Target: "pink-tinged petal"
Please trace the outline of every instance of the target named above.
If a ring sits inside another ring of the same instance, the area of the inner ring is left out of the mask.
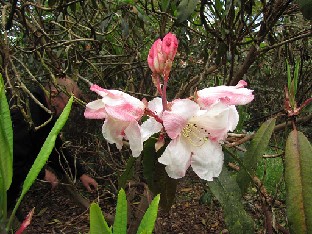
[[[158,159],[159,163],[166,165],[165,169],[169,177],[176,179],[181,178],[185,175],[186,171],[190,165],[190,162],[191,154],[190,150],[180,137],[178,138],[173,140],[169,143],[161,157]]]
[[[103,137],[111,144],[116,144],[116,146],[120,151],[122,148],[123,144],[122,140],[124,136],[124,131],[129,124],[130,123],[115,120],[110,118],[106,118],[102,128]]]
[[[173,139],[177,137],[185,126],[190,118],[200,109],[198,105],[194,102],[188,99],[178,99],[172,102],[171,110],[167,110],[164,112],[162,117],[164,126],[167,133],[170,138]]]
[[[99,95],[103,97],[107,95],[107,90],[102,88],[99,86],[95,84],[93,84],[92,86],[91,84],[90,90],[95,92]]]
[[[102,119],[107,118],[107,115],[105,109],[105,104],[101,101],[103,100],[99,99],[97,100],[96,100],[87,104],[86,107],[86,109],[84,113],[85,118],[90,119]]]
[[[133,121],[128,126],[124,131],[124,132],[126,136],[129,141],[130,148],[132,152],[132,156],[135,157],[141,156],[140,155],[143,149],[143,142],[141,136],[140,127],[137,122]]]
[[[238,88],[243,88],[248,85],[246,81],[242,80],[241,79],[235,87]]]
[[[144,112],[144,105],[143,108],[137,107],[125,102],[114,106],[106,105],[106,108],[105,108],[108,115],[113,118],[123,121],[133,121],[138,120],[143,116]]]
[[[187,124],[187,120],[178,115],[175,114],[170,112],[165,111],[163,114],[163,122],[166,132],[171,139],[173,139],[177,138],[180,134],[182,130],[186,125]]]
[[[149,138],[154,134],[160,132],[163,126],[153,118],[151,117],[142,123],[141,128],[141,133],[143,142],[147,140]]]
[[[221,172],[224,158],[224,154],[223,154],[221,145],[219,143],[211,141],[207,141],[205,144],[200,147],[194,147],[192,159],[191,157],[191,166],[194,171],[200,178],[208,181],[212,181],[214,177],[218,177]]]
[[[200,90],[197,93],[197,103],[203,108],[209,108],[209,106],[220,100],[224,103],[228,105],[244,105],[250,102],[254,99],[254,95],[251,93],[254,91],[243,87],[248,84],[244,81],[240,81],[237,86],[223,86],[211,87]]]

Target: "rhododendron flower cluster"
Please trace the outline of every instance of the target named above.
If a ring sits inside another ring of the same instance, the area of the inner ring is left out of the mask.
[[[159,139],[155,146],[156,151],[162,147],[166,147],[163,153],[158,159],[160,163],[164,164],[169,177],[177,179],[183,177],[190,166],[199,177],[208,181],[219,175],[222,169],[224,155],[222,149],[222,144],[226,138],[229,131],[234,131],[239,121],[239,115],[236,109],[235,105],[244,105],[252,101],[254,97],[251,90],[246,88],[247,83],[242,80],[235,86],[226,86],[210,87],[197,91],[193,97],[186,99],[178,99],[168,102],[166,95],[166,88],[174,58],[177,52],[178,40],[174,34],[169,33],[162,39],[156,40],[149,52],[148,61],[152,74],[153,81],[161,97],[157,97],[147,103],[118,90],[107,90],[95,85],[91,85],[91,90],[103,97],[86,105],[85,118],[98,119],[105,119],[102,129],[103,136],[109,143],[116,144],[117,148],[121,149],[123,145],[123,140],[128,140],[133,157],[138,157],[143,149],[143,143],[155,133],[159,133]],[[141,124],[142,115],[148,115],[148,119]],[[160,79],[162,75],[164,84],[161,90]],[[169,145],[165,144],[164,136],[169,139]]]

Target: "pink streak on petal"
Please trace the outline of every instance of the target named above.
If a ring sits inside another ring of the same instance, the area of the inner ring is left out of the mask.
[[[245,81],[241,80],[238,84],[237,86],[222,86],[212,87],[206,88],[197,92],[197,96],[198,96],[197,102],[199,103],[202,108],[207,108],[211,105],[220,100],[221,101],[225,104],[230,105],[244,105],[250,102],[254,99],[254,95],[251,93],[254,91],[243,87],[248,84]]]
[[[102,119],[107,118],[107,115],[105,111],[105,108],[103,108],[95,110],[91,109],[87,107],[84,113],[84,117],[88,119]]]

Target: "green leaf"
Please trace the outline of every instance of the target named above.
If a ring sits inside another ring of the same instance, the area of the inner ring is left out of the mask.
[[[303,133],[296,130],[293,130],[289,135],[286,142],[285,157],[285,170],[286,194],[287,216],[291,233],[301,234],[306,233],[312,233],[312,201],[311,197],[312,191],[312,147],[308,139],[305,137]]]
[[[48,5],[49,7],[53,7],[57,2],[57,0],[48,0]]]
[[[119,192],[117,201],[117,205],[115,219],[113,226],[113,233],[120,234],[126,234],[127,230],[127,203],[125,191],[122,188]]]
[[[69,100],[62,113],[58,119],[57,120],[51,131],[45,141],[35,161],[27,175],[27,176],[23,184],[22,191],[20,196],[16,204],[12,213],[7,227],[10,227],[10,225],[17,209],[20,203],[27,192],[35,180],[48,159],[54,147],[55,143],[55,141],[59,133],[65,124],[68,118],[71,108],[73,101],[73,95]]]
[[[90,206],[90,234],[111,234],[112,232],[108,225],[98,204],[94,203],[93,202]]]
[[[164,165],[159,163],[157,160],[162,154],[166,147],[162,147],[157,153],[155,150],[155,144],[158,139],[151,137],[144,143],[143,156],[143,175],[147,182],[149,189],[155,194],[161,194],[160,205],[165,212],[170,210],[173,203],[175,197],[178,180],[173,179],[168,176]]]
[[[142,159],[143,167],[143,175],[146,181],[148,186],[151,189],[153,187],[154,181],[155,169],[155,165],[157,161],[158,156],[155,150],[155,144],[157,141],[157,139],[152,137],[147,140],[146,140],[144,144],[143,155],[143,161]]]
[[[223,2],[222,4],[221,0],[215,0],[215,8],[218,14],[222,15],[223,9]]]
[[[312,20],[312,1],[310,0],[297,0],[298,3],[301,11],[304,17],[309,20]]]
[[[132,178],[133,177],[135,161],[137,159],[131,156],[128,160],[127,162],[126,169],[118,179],[118,187],[119,189],[124,188],[128,180]]]
[[[3,188],[7,191],[11,185],[13,172],[13,136],[12,123],[11,119],[9,106],[6,97],[4,84],[1,73],[0,75],[0,175],[2,182]]]
[[[296,95],[297,91],[298,83],[299,75],[300,61],[296,61],[294,75],[294,95]]]
[[[289,91],[291,88],[291,82],[292,78],[290,70],[290,66],[288,62],[288,60],[286,60],[286,64],[287,74],[288,88]]]
[[[164,165],[159,163],[160,162],[156,162],[155,169],[154,181],[153,186],[149,189],[155,194],[160,194],[161,198],[160,201],[160,205],[162,208],[164,212],[168,212],[173,204],[176,193],[177,183],[178,185],[178,181],[179,180],[170,178],[165,170],[165,166]]]
[[[167,12],[167,10],[170,4],[170,1],[168,0],[162,0],[161,3],[161,9],[163,12]]]
[[[188,19],[191,14],[195,11],[198,0],[182,0],[178,6],[177,9],[177,23],[181,23]]]
[[[160,200],[160,195],[158,194],[153,200],[150,205],[143,217],[143,218],[138,228],[137,234],[146,233],[152,233],[153,229],[154,229],[155,223],[157,217],[159,200]]]
[[[256,133],[244,156],[243,163],[242,167],[237,176],[237,181],[241,189],[242,193],[245,193],[248,187],[251,180],[250,176],[253,177],[255,173],[257,167],[258,159],[261,158],[265,151],[269,143],[269,141],[273,132],[276,120],[274,119],[269,119],[269,120],[262,124],[258,131]]]
[[[5,88],[1,73],[0,73],[0,223],[6,220],[7,214],[7,195],[6,191],[8,190],[10,186],[12,181],[13,169],[13,135],[12,124],[9,107],[6,97],[5,92]]]
[[[236,234],[247,233],[254,233],[254,224],[252,219],[246,212],[241,201],[241,194],[240,189],[233,175],[228,171],[226,167],[223,167],[222,171],[218,178],[215,178],[214,181],[208,182],[208,187],[209,185],[210,190],[218,200],[222,206],[224,213],[225,221],[230,233]]]

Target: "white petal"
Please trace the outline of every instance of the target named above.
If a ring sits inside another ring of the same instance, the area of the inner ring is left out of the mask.
[[[190,118],[190,123],[193,123],[207,130],[210,135],[210,137],[216,140],[223,140],[226,136],[229,129],[229,127],[233,125],[232,123],[229,123],[229,107],[220,102],[218,102],[210,107],[209,110],[202,110],[198,112],[197,111],[197,116],[196,116],[191,119]]]
[[[229,117],[228,123],[229,121],[229,125],[228,127],[229,131],[234,131],[239,121],[239,114],[234,105],[230,106],[229,107],[229,115],[228,119]]]
[[[189,148],[187,148],[188,145],[183,142],[180,137],[178,138],[173,140],[169,143],[161,157],[157,160],[162,164],[166,165],[166,171],[169,177],[176,179],[181,178],[186,175],[185,174],[187,169],[190,165],[190,162],[191,152]]]
[[[87,104],[86,107],[86,109],[84,113],[85,118],[90,119],[103,119],[107,117],[107,114],[105,110],[105,105],[102,101],[102,99],[97,99],[99,100],[96,100]]]
[[[116,146],[119,150],[122,148],[123,144],[122,140],[124,136],[123,134],[124,130],[129,124],[130,123],[115,120],[110,118],[106,118],[104,123],[102,127],[102,132],[105,139],[111,144],[116,144]]]
[[[161,114],[163,110],[162,101],[162,99],[158,97],[157,97],[152,100],[148,102],[148,108],[152,111],[157,115],[160,117],[161,117]]]
[[[134,157],[138,157],[141,153],[143,149],[143,143],[140,130],[140,127],[137,122],[134,121],[129,124],[129,125],[124,131],[125,134],[128,140],[129,140],[130,148],[132,152],[132,156]]]
[[[142,123],[141,128],[141,133],[143,142],[145,141],[154,134],[160,132],[163,126],[153,118],[151,117]]]
[[[196,112],[200,109],[199,105],[193,101],[188,99],[178,99],[172,102],[171,110],[170,112],[171,112],[182,117],[182,118],[187,119],[191,118],[194,114]]]
[[[193,155],[191,159],[191,165],[194,171],[200,178],[208,181],[212,181],[214,177],[218,177],[221,172],[223,163],[224,156],[221,145],[219,143],[211,141],[207,141],[203,146],[199,147],[193,147]]]

